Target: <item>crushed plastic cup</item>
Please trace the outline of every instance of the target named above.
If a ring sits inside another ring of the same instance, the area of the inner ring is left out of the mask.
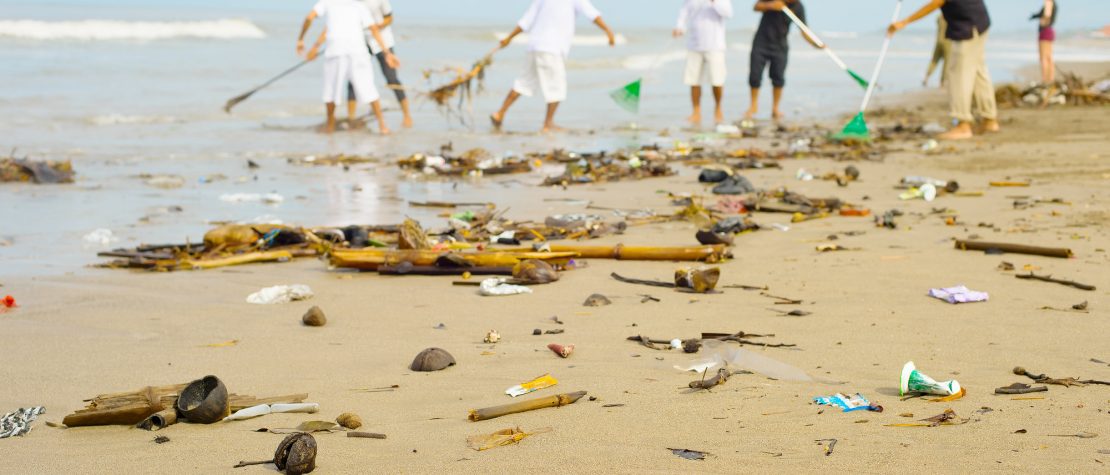
[[[803,167],[796,172],[796,179],[803,181],[811,181],[815,178],[813,174],[808,172]]]
[[[505,296],[523,294],[528,294],[532,293],[532,289],[524,286],[516,285],[507,283],[507,279],[503,278],[491,278],[481,281],[479,288],[479,293],[484,296]]]
[[[938,381],[918,371],[912,361],[905,363],[901,374],[900,385],[900,395],[904,396],[909,393],[919,393],[946,396],[955,395],[961,391],[961,386],[957,380]]]
[[[512,397],[516,397],[559,384],[557,380],[549,374],[545,374],[532,380],[506,389],[505,393]]]
[[[923,199],[928,202],[934,201],[937,195],[937,189],[935,185],[931,183],[925,183],[919,187],[910,189],[900,194],[899,198],[903,200]]]
[[[254,304],[279,304],[308,299],[313,297],[314,293],[307,285],[299,284],[281,285],[264,288],[248,296],[245,301]]]

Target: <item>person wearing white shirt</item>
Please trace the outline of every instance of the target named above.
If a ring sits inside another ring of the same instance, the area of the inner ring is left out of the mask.
[[[304,37],[317,17],[324,17],[326,35],[320,37],[326,40],[323,97],[327,113],[326,132],[331,133],[335,130],[335,107],[346,91],[348,83],[352,84],[354,93],[359,101],[370,103],[378,122],[380,133],[386,134],[390,132],[384,120],[380,103],[380,96],[375,86],[370,54],[366,47],[364,31],[369,30],[374,38],[384,44],[379,28],[373,21],[369,11],[364,5],[353,0],[319,0],[305,19],[297,43],[297,55],[304,54],[309,61],[317,57],[320,44],[319,40],[305,55],[304,48]],[[392,53],[386,52],[386,61],[393,67],[399,67],[399,61]]]
[[[531,5],[512,32],[499,43],[501,48],[507,47],[517,35],[527,31],[529,51],[526,69],[523,75],[517,79],[499,111],[489,116],[495,128],[500,128],[507,112],[514,102],[522,95],[531,97],[539,90],[547,104],[545,120],[542,131],[548,132],[560,130],[554,123],[554,116],[559,104],[566,98],[567,87],[566,82],[565,59],[569,53],[575,30],[576,15],[581,15],[591,20],[606,33],[610,47],[616,44],[614,35],[589,0],[534,0]]]
[[[388,86],[393,92],[401,108],[403,115],[403,127],[410,128],[413,124],[408,100],[403,85],[399,79],[397,69],[390,66],[385,58],[385,52],[394,53],[395,39],[392,29],[392,25],[394,21],[393,11],[390,0],[360,0],[368,9],[374,22],[378,27],[384,43],[384,47],[376,41],[370,33],[366,32],[366,41],[371,53],[376,59]],[[357,110],[357,102],[353,100],[353,85],[348,84],[348,118],[354,124]]]
[[[678,17],[677,25],[673,33],[674,38],[687,34],[687,46],[688,52],[684,79],[686,85],[690,86],[693,112],[689,119],[690,123],[697,124],[701,122],[701,85],[707,77],[712,89],[715,101],[715,122],[719,124],[724,121],[722,109],[723,88],[726,78],[726,63],[725,59],[726,41],[726,21],[733,16],[732,0],[685,0]]]

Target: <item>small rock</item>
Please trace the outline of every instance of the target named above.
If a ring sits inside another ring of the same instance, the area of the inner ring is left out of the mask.
[[[323,326],[327,323],[327,318],[321,309],[317,306],[313,306],[306,312],[302,318],[303,323],[308,326],[318,327]]]
[[[352,430],[357,429],[363,425],[361,418],[357,414],[351,413],[344,413],[336,418],[336,422],[341,426]]]

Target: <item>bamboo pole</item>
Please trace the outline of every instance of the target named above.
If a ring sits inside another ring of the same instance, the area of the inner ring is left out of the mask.
[[[721,244],[704,246],[672,247],[640,246],[626,246],[619,244],[612,246],[588,246],[553,244],[549,246],[551,251],[557,253],[564,252],[575,253],[582,258],[655,261],[697,261],[718,260],[729,256],[726,246]]]
[[[513,273],[513,267],[509,266],[493,267],[450,267],[428,266],[415,266],[400,264],[402,265],[382,265],[377,268],[378,273],[382,275],[429,275],[433,276],[452,275],[461,275],[465,273],[469,273],[473,275],[498,275],[511,276]]]
[[[254,263],[263,262],[284,261],[291,260],[293,256],[292,252],[281,250],[283,251],[263,251],[240,254],[222,258],[193,260],[189,259],[182,260],[177,267],[181,269],[194,269],[199,270]]]
[[[1049,257],[1068,258],[1073,257],[1072,251],[1067,248],[1053,248],[1033,246],[1018,244],[989,242],[960,240],[955,240],[955,249],[968,250],[984,251],[995,249],[1008,253],[1037,255]]]
[[[408,262],[415,266],[431,266],[445,253],[441,251],[423,250],[406,250],[362,249],[360,250],[332,250],[330,258],[331,264],[336,267],[369,270],[377,270],[380,266],[398,264],[402,262]],[[536,252],[500,251],[498,252],[462,252],[453,254],[479,267],[511,267],[524,260],[530,259],[549,260],[566,259],[577,257],[577,253],[569,252]]]
[[[491,419],[506,415],[551,407],[557,407],[572,404],[587,394],[585,390],[580,392],[567,393],[493,407],[471,410],[468,418],[471,421],[479,421]]]

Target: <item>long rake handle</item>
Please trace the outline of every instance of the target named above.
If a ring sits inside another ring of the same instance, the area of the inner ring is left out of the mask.
[[[807,35],[822,49],[826,52],[829,56],[841,69],[846,70],[850,68],[829,48],[827,44],[820,39],[816,34],[787,7],[782,10],[794,23],[801,30]]]
[[[893,37],[891,34],[887,34],[884,40],[876,66],[873,73],[860,108],[860,113],[865,112],[873,95],[878,79]],[[891,23],[897,22],[902,6],[902,0],[898,0],[892,18]]]

